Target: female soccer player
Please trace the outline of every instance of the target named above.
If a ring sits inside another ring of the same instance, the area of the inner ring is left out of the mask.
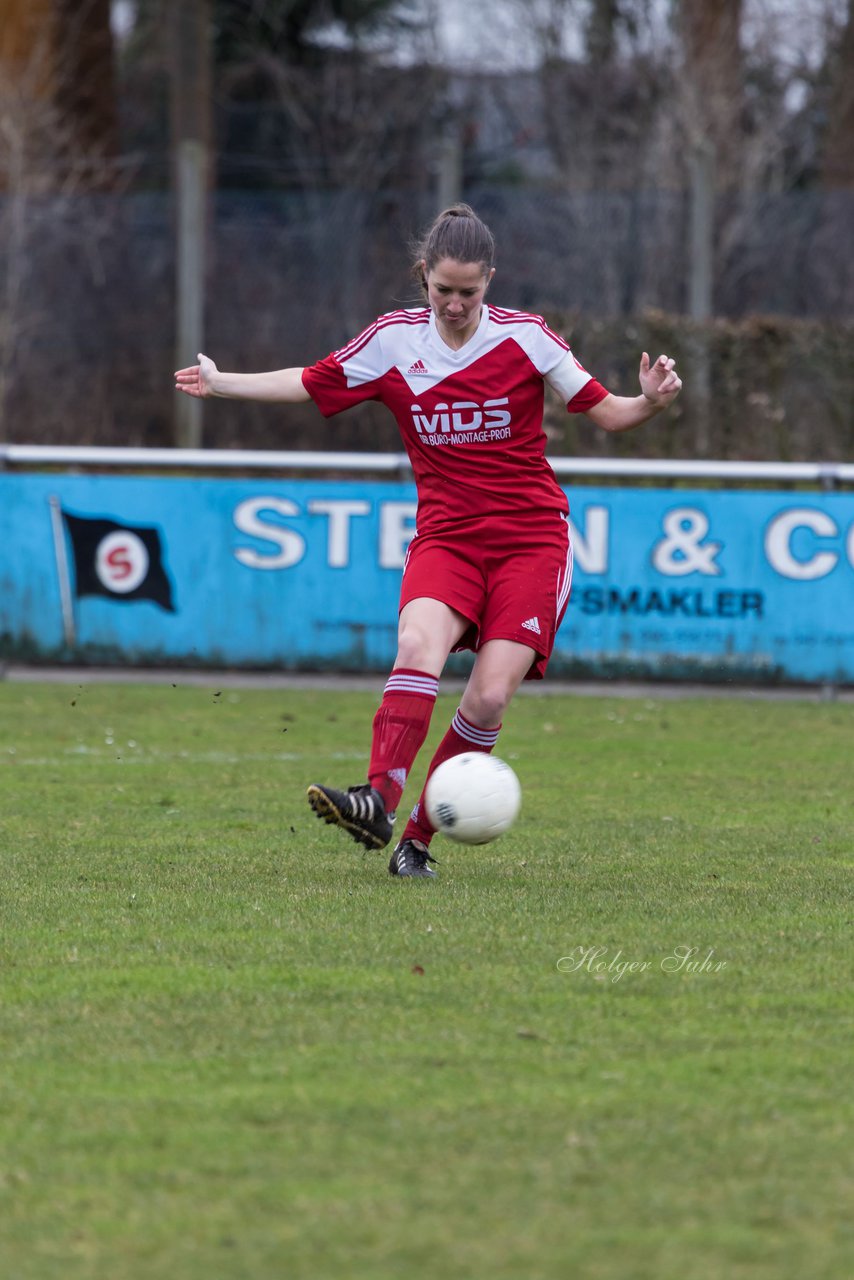
[[[313,783],[307,799],[318,816],[339,826],[368,848],[382,849],[391,841],[395,812],[413,762],[426,737],[442,671],[450,652],[471,648],[476,656],[458,709],[431,762],[428,774],[453,754],[493,750],[508,703],[523,680],[542,678],[569,598],[572,568],[567,501],[546,459],[542,424],[545,382],[557,390],[571,412],[582,412],[607,432],[635,428],[668,406],[682,387],[672,359],[662,354],[652,365],[646,352],[640,358],[640,396],[612,395],[580,365],[565,342],[539,317],[486,304],[485,298],[495,272],[493,235],[468,205],[459,204],[439,214],[414,256],[414,270],[429,305],[385,314],[339,350],[313,366],[253,374],[224,373],[207,357],[175,374],[177,389],[196,397],[216,396],[291,403],[313,400],[325,417],[372,398],[381,401],[394,413],[413,469],[418,496],[416,531],[407,554],[401,589],[397,655],[374,720],[367,782],[342,791]],[[428,845],[433,834],[421,796],[390,858],[389,873],[404,877],[435,877]]]

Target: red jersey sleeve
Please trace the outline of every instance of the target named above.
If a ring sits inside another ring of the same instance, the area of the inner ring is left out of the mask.
[[[595,379],[591,377],[582,388],[567,404],[568,411],[572,413],[583,413],[599,403],[611,393]]]
[[[303,385],[323,415],[328,417],[365,401],[379,398],[379,379],[350,387],[342,366],[333,353],[316,364],[303,369],[302,378]]]

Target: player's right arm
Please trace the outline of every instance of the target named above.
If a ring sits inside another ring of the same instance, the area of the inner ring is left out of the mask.
[[[242,374],[222,372],[209,357],[199,352],[199,364],[175,371],[175,389],[196,398],[218,397],[280,403],[307,403],[311,399],[302,381],[303,368],[296,367],[261,373]]]

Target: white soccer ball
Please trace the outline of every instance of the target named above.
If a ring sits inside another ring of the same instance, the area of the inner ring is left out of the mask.
[[[436,830],[454,840],[468,844],[482,844],[490,841],[508,830],[518,815],[521,804],[521,789],[517,776],[509,765],[497,757],[477,752],[458,754],[439,765],[428,781],[425,796],[427,815]]]

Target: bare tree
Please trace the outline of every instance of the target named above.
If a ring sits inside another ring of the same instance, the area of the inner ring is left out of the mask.
[[[741,119],[744,108],[744,72],[741,42],[742,0],[718,0],[713,5],[701,0],[679,0],[678,19],[683,58],[680,92],[685,124],[692,147],[712,147],[718,186],[737,184],[740,175]]]
[[[329,251],[331,225],[336,229],[334,240],[342,246],[332,273],[322,270],[312,292],[315,306],[340,317],[343,333],[363,323],[367,278],[383,282],[388,274],[382,253],[401,192],[424,192],[434,184],[442,122],[444,74],[433,55],[433,32],[424,20],[407,27],[407,60],[392,56],[394,49],[385,46],[377,22],[398,20],[405,6],[395,2],[347,4],[342,0],[334,5],[305,4],[299,38],[287,23],[263,31],[256,10],[232,21],[227,60],[220,65],[220,128],[227,130],[231,119],[256,121],[256,152],[270,147],[263,129],[276,138],[275,158],[269,169],[271,186],[296,191],[305,209],[304,232],[310,257],[320,264]],[[334,41],[318,46],[320,18],[350,15]],[[223,149],[220,154],[221,172],[243,158]],[[386,220],[385,228],[377,222],[377,212]],[[399,250],[390,255],[399,263]]]
[[[70,164],[83,169],[83,175],[92,189],[112,183],[117,175],[113,165],[118,149],[118,133],[113,41],[110,19],[110,0],[55,0],[55,14],[57,78],[55,100],[58,111],[65,124],[67,153]]]
[[[821,172],[822,183],[827,188],[854,187],[854,0],[848,0],[847,16],[832,63],[831,89],[828,107],[828,121]]]
[[[9,394],[17,359],[34,326],[34,316],[25,313],[28,254],[32,231],[29,209],[32,200],[46,186],[39,162],[47,149],[54,114],[51,101],[54,84],[50,27],[40,22],[49,16],[46,0],[32,4],[13,3],[0,30],[0,59],[4,73],[0,81],[0,438],[6,438]]]
[[[102,74],[105,48],[102,25],[107,11],[100,0],[85,0],[76,6],[51,0],[9,0],[0,43],[0,242],[0,435],[9,435],[12,389],[39,376],[26,358],[54,320],[53,308],[58,298],[69,293],[70,278],[59,279],[54,268],[60,263],[82,294],[89,288],[98,293],[106,288],[114,218],[113,206],[94,206],[84,199],[94,191],[114,186],[118,170],[114,161],[114,112],[109,93],[103,104],[84,87],[76,90],[71,82]],[[88,33],[98,29],[102,37],[90,43]]]
[[[109,0],[5,0],[0,37],[0,64],[7,93],[17,93],[20,99],[51,106],[62,123],[61,133],[51,139],[50,157],[57,182],[61,183],[70,171],[97,187],[113,179],[110,163],[117,154],[117,115]]]

